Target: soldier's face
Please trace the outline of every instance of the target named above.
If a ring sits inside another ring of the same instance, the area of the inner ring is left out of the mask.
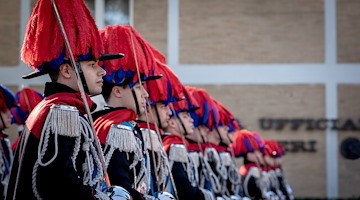
[[[209,132],[209,128],[204,125],[200,125],[199,128],[200,133],[203,137],[207,137],[207,135]]]
[[[192,134],[194,133],[194,129],[193,120],[189,113],[187,112],[180,112],[179,114],[179,118],[181,119],[184,126],[186,130],[187,135],[188,134]],[[182,132],[184,135],[185,131],[181,125],[180,123],[180,129],[183,130]]]
[[[194,128],[194,133],[187,136],[186,137],[193,140],[201,143],[206,142],[207,142],[207,135],[209,131],[209,130],[206,126],[202,125],[201,125],[196,128]]]
[[[161,125],[162,128],[164,129],[168,127],[168,122],[170,118],[171,112],[169,107],[163,103],[158,103],[155,105],[157,108],[159,118],[158,120],[160,121]],[[156,112],[154,108],[153,111],[154,114]],[[157,121],[156,123],[158,123]]]
[[[7,110],[0,112],[1,116],[3,120],[0,120],[0,130],[2,130],[9,127],[11,124],[11,120],[12,116],[9,109],[5,109]]]
[[[259,150],[254,150],[254,152],[248,152],[247,154],[247,158],[248,160],[258,164],[264,164],[264,162],[262,154]]]
[[[144,114],[145,113],[146,105],[146,100],[148,97],[149,96],[147,92],[142,85],[139,84],[141,83],[137,83],[137,84],[133,86],[133,88],[126,87],[130,89],[129,90],[127,103],[128,103],[126,107],[136,112],[137,112],[136,108],[136,104],[132,93],[131,90],[132,90],[135,92],[137,101],[139,108],[140,115]]]
[[[210,131],[209,128],[204,125],[200,125],[198,128],[201,136],[204,141],[202,142],[208,142],[207,139],[209,132]]]
[[[229,134],[229,128],[226,126],[222,126],[218,127],[218,128],[220,135],[221,139],[225,144],[230,145],[228,144],[232,143],[232,135]]]
[[[264,160],[266,164],[266,165],[270,166],[274,166],[273,159],[268,155],[264,155],[263,158],[264,156]]]
[[[80,64],[85,77],[86,81],[90,94],[90,95],[94,95],[99,94],[102,92],[103,79],[102,78],[106,73],[104,69],[103,69],[99,66],[98,61],[80,61]]]

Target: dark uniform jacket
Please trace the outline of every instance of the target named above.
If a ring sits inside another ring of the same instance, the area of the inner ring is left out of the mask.
[[[243,196],[246,196],[252,199],[262,199],[262,192],[260,186],[258,185],[258,181],[260,177],[260,168],[257,164],[250,161],[248,161],[245,157],[244,161],[244,165],[241,166],[239,170],[240,173],[242,178],[242,189],[244,193]],[[252,170],[256,170],[256,173],[250,174],[252,173],[248,173]]]
[[[0,175],[0,199],[4,199],[5,195],[5,189],[8,183],[9,175],[10,171],[10,167],[12,162],[13,157],[12,152],[10,148],[10,143],[7,135],[4,130],[0,130],[0,170],[1,168]]]
[[[54,82],[45,84],[44,100],[38,104],[30,115],[27,121],[16,151],[12,168],[10,178],[6,199],[10,200],[14,199],[18,200],[25,199],[27,200],[36,199],[35,193],[43,199],[49,199],[53,200],[60,199],[72,199],[76,200],[95,199],[95,185],[99,186],[100,182],[90,186],[83,183],[84,174],[83,167],[86,157],[85,152],[78,148],[74,156],[74,152],[78,146],[76,143],[80,142],[80,145],[84,143],[84,138],[88,139],[88,135],[84,136],[80,132],[76,138],[76,134],[65,130],[79,130],[79,127],[73,127],[71,120],[76,119],[83,118],[84,108],[79,93],[64,85]],[[43,127],[49,114],[50,107],[56,104],[69,105],[72,109],[76,108],[73,114],[73,119],[68,116],[59,114],[56,122],[52,122],[52,127],[57,127],[62,134],[54,134],[50,129],[51,134],[41,142],[41,138],[42,130],[49,127]],[[38,158],[38,149],[40,144],[42,144],[41,149],[44,150],[42,158],[43,163],[49,162],[47,166],[36,165]],[[94,108],[97,106],[88,98],[89,105]],[[98,155],[91,155],[95,157]]]
[[[140,200],[145,199],[143,194],[146,193],[141,191],[141,183],[138,185],[135,184],[141,180],[147,179],[147,174],[148,172],[146,168],[145,162],[147,162],[143,144],[143,140],[140,129],[136,124],[135,120],[137,116],[133,111],[122,107],[116,108],[109,108],[93,113],[94,121],[94,126],[99,137],[100,142],[104,148],[104,152],[107,165],[108,165],[107,170],[111,185],[121,186],[128,191],[134,200]]]
[[[168,159],[167,155],[163,148],[160,133],[162,129],[156,129],[155,125],[151,123],[148,123],[144,121],[138,120],[137,123],[141,130],[144,140],[144,144],[148,151],[151,172],[150,187],[150,194],[153,195],[166,189],[164,184],[166,180],[169,176],[169,171],[170,171]]]
[[[168,134],[164,134],[162,139],[165,151],[168,153],[171,170],[175,184],[175,186],[179,200],[183,200],[196,199],[200,200],[205,199],[204,195],[196,184],[196,181],[192,180],[195,177],[190,177],[186,168],[189,164],[185,161],[189,155],[188,154],[186,147],[188,145],[187,142],[182,140],[181,136],[173,134]]]

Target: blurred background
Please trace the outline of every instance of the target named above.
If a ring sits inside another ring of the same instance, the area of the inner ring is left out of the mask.
[[[286,149],[283,165],[287,179],[293,190],[295,198],[360,198],[360,156],[359,149],[360,127],[360,0],[354,0],[150,0],[85,0],[100,28],[116,24],[132,24],[145,39],[166,55],[168,64],[175,72],[184,84],[206,89],[210,95],[225,105],[241,122],[247,129],[256,131],[266,139],[274,139],[280,141]],[[24,87],[30,87],[42,93],[44,82],[49,80],[46,76],[32,80],[23,80],[20,76],[32,71],[20,59],[20,50],[27,21],[36,0],[0,0],[0,82],[15,92]],[[18,127],[14,125],[8,132],[12,140],[18,133]],[[238,165],[242,165],[242,160],[238,159]]]

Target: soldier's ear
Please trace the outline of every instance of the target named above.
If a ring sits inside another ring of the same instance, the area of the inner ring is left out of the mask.
[[[67,79],[70,79],[72,77],[73,69],[68,63],[63,63],[65,64],[61,64],[59,68],[59,75]]]
[[[124,89],[120,86],[114,86],[112,89],[112,95],[118,98],[122,97],[123,93],[122,89],[123,90]]]
[[[176,128],[177,124],[175,120],[176,119],[170,118],[168,122],[168,126],[172,128]]]

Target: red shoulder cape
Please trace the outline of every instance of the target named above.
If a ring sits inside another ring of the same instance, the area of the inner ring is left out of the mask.
[[[203,143],[197,144],[199,143],[189,143],[188,148],[189,151],[203,152],[203,151],[205,147],[204,147]]]
[[[189,145],[189,143],[184,139],[180,136],[175,134],[171,134],[166,136],[162,139],[163,145],[163,147],[166,152],[168,152],[170,150],[170,146],[173,144],[182,144],[186,146],[187,148]]]
[[[57,104],[65,105],[74,106],[78,109],[80,113],[85,113],[85,109],[84,104],[81,98],[81,94],[79,92],[75,93],[71,93],[61,92],[62,93],[57,93],[49,96],[42,100],[33,110],[26,121],[26,126],[35,137],[40,138],[41,133],[44,123],[49,111],[51,106]],[[96,104],[92,101],[88,95],[86,95],[87,101],[90,108],[94,109],[96,108]]]
[[[94,127],[97,133],[100,142],[104,144],[106,144],[106,138],[108,134],[110,128],[112,124],[117,124],[122,122],[127,121],[135,120],[137,117],[136,113],[134,111],[127,109],[119,109],[121,110],[116,110],[106,114],[100,117],[94,121]]]
[[[250,168],[253,167],[257,167],[259,166],[255,163],[248,163],[244,165],[242,165],[239,169],[239,171],[240,175],[246,177]]]
[[[147,128],[145,129],[149,128],[150,128],[150,129],[155,131],[156,129],[155,125],[153,123],[149,123],[149,127],[148,128],[148,123],[146,122],[137,122],[137,125],[141,128]]]
[[[146,128],[144,129],[150,128],[152,130],[157,131],[155,124],[151,123],[149,123],[149,128],[147,122],[138,122],[137,125],[141,128]],[[163,133],[163,130],[159,128],[158,129],[160,135],[164,134]]]
[[[223,152],[229,152],[229,149],[226,147],[218,145],[211,143],[204,143],[202,144],[203,148],[203,149],[208,148],[212,148],[216,149],[216,151],[220,153]]]

